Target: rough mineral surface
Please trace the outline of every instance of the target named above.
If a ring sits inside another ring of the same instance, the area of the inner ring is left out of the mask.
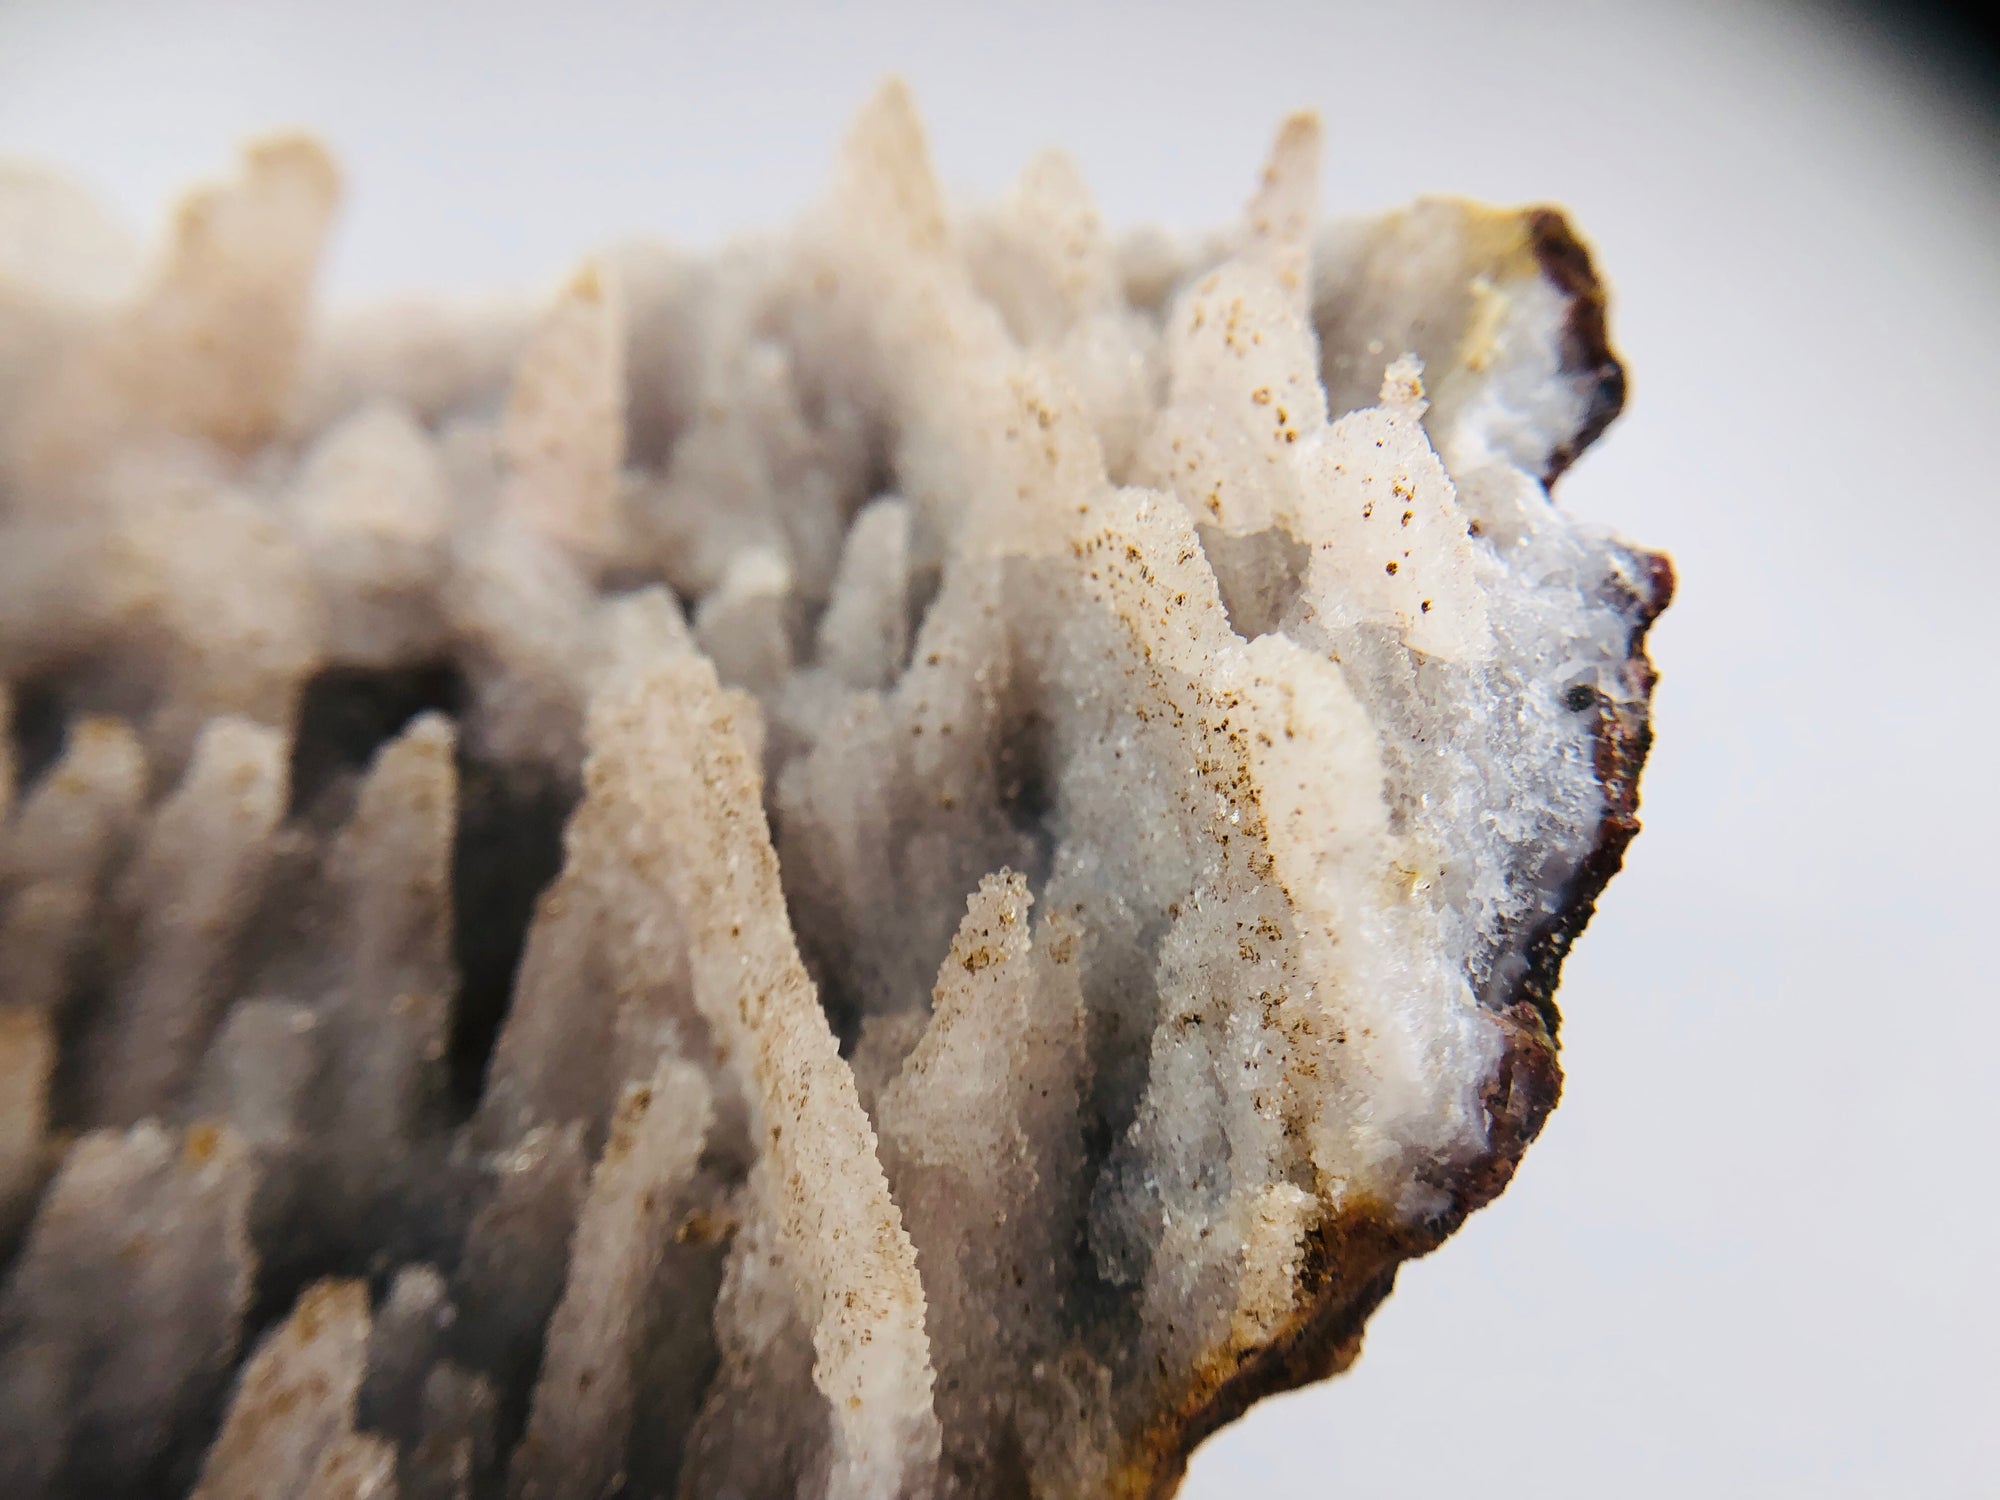
[[[1546,489],[1617,411],[1624,393],[1589,259],[1557,214],[1432,201],[1368,222],[1318,222],[1318,126],[1286,122],[1242,223],[1200,245],[1108,236],[1071,164],[1045,155],[996,208],[948,213],[905,94],[889,86],[858,117],[828,197],[793,230],[700,259],[641,244],[594,257],[542,308],[409,306],[324,322],[310,295],[339,180],[307,139],[256,145],[234,180],[188,198],[150,265],[74,190],[22,168],[0,171],[0,1495],[42,1497],[1140,1496],[1172,1491],[1190,1447],[1257,1397],[1345,1368],[1395,1272],[1500,1191],[1556,1098],[1556,971],[1631,834],[1652,677],[1640,644],[1671,588],[1665,563],[1565,518]]]

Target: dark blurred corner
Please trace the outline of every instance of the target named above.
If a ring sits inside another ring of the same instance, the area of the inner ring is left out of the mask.
[[[2000,3],[1955,3],[1951,0],[1834,0],[1809,6],[1862,31],[1867,45],[1895,55],[1904,66],[1920,72],[1930,81],[1930,86],[1956,95],[1961,102],[1980,108],[1989,120],[2000,124]]]

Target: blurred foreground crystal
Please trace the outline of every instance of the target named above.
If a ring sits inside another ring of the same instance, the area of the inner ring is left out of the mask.
[[[1144,1496],[1172,1491],[1191,1446],[1256,1398],[1345,1368],[1396,1271],[1501,1190],[1556,1098],[1556,971],[1631,836],[1652,677],[1641,644],[1672,583],[1665,563],[1564,518],[1546,488],[1616,413],[1624,394],[1588,257],[1557,214],[1431,201],[1374,221],[1317,222],[1318,126],[1287,122],[1241,225],[1198,246],[1107,235],[1069,161],[1045,155],[997,208],[947,213],[906,96],[891,85],[860,114],[827,199],[790,232],[696,259],[644,244],[597,256],[543,308],[406,306],[321,324],[309,296],[339,188],[332,163],[302,138],[253,147],[237,180],[190,197],[152,267],[73,189],[23,169],[0,171],[0,1257],[0,1495],[38,1497]]]

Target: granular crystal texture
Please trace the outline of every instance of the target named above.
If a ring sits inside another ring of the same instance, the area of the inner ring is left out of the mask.
[[[1198,244],[1108,234],[1069,159],[1045,153],[998,204],[963,212],[940,195],[909,99],[891,84],[860,112],[825,198],[794,227],[701,258],[639,242],[594,254],[542,305],[404,304],[328,320],[311,296],[339,174],[310,140],[273,139],[183,205],[150,269],[86,197],[37,171],[0,169],[0,1491],[23,1500],[162,1495],[532,1500],[1166,1495],[1196,1442],[1258,1397],[1345,1369],[1395,1273],[1500,1191],[1557,1098],[1557,971],[1633,833],[1653,676],[1641,644],[1672,588],[1668,566],[1562,514],[1547,491],[1623,403],[1592,263],[1559,214],[1428,200],[1376,220],[1320,222],[1318,123],[1286,120],[1240,223]]]

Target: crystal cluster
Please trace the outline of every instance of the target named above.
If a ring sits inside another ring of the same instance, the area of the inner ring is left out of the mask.
[[[1652,679],[1641,641],[1672,587],[1666,564],[1562,516],[1546,488],[1617,412],[1624,390],[1588,257],[1557,214],[1432,201],[1371,221],[1317,221],[1318,126],[1286,122],[1241,224],[1201,244],[1108,235],[1067,159],[1041,156],[997,207],[947,212],[906,95],[892,84],[860,113],[827,198],[792,230],[701,258],[634,244],[592,257],[545,307],[408,305],[321,322],[310,294],[339,183],[325,152],[300,137],[255,145],[236,179],[188,198],[152,266],[76,191],[34,171],[0,171],[0,1407],[0,1494],[42,1497],[1142,1496],[1171,1492],[1192,1445],[1257,1397],[1345,1368],[1396,1271],[1500,1190],[1556,1099],[1556,970],[1631,835]]]

